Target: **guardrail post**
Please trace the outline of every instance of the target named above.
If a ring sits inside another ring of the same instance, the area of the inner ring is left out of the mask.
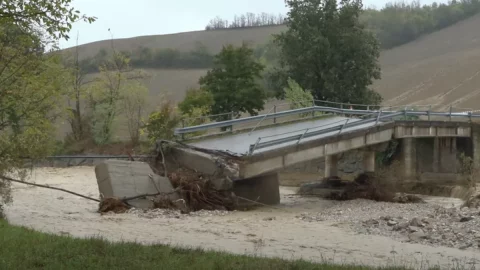
[[[450,106],[449,119],[451,122],[452,120],[452,106]]]
[[[428,121],[432,120],[431,119],[430,112],[432,108],[432,105],[430,105],[428,111],[427,110],[428,117]]]
[[[276,110],[276,105],[274,105],[274,115],[277,115],[276,114],[277,111]],[[274,116],[273,121],[274,125],[276,122],[276,116],[275,116]]]
[[[230,120],[233,120],[234,118],[234,112],[232,112],[234,111],[230,112]],[[231,132],[233,132],[233,124],[229,127]]]
[[[313,98],[312,103],[312,118],[316,117],[315,116],[315,101]]]
[[[341,103],[340,105],[340,109],[342,110],[343,113],[343,103]],[[344,113],[341,115],[344,117],[347,115]]]
[[[185,120],[183,119],[181,120],[182,124],[182,128],[185,128]],[[183,132],[181,135],[181,139],[184,140],[185,139],[185,135]]]

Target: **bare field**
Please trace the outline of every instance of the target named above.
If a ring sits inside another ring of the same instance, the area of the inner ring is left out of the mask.
[[[125,214],[113,214],[101,215],[97,213],[97,203],[57,191],[22,185],[13,184],[13,203],[5,210],[9,223],[30,227],[40,231],[79,237],[102,237],[111,241],[135,241],[145,244],[161,243],[187,247],[199,247],[236,253],[290,259],[302,258],[319,262],[330,261],[337,263],[351,263],[377,266],[399,264],[421,269],[439,265],[443,269],[464,269],[453,267],[457,265],[469,267],[478,263],[478,252],[475,246],[468,250],[406,242],[406,238],[394,238],[377,234],[376,229],[362,225],[367,220],[389,214],[393,217],[400,215],[406,218],[431,213],[435,207],[449,207],[451,203],[458,204],[455,199],[433,200],[428,204],[414,205],[401,205],[360,200],[348,202],[327,201],[318,198],[294,196],[295,188],[281,188],[281,204],[274,207],[265,207],[246,212],[203,211],[187,215],[182,215],[175,211],[160,210],[146,211],[134,210]],[[99,194],[93,167],[73,167],[64,169],[56,168],[36,168],[32,173],[30,181],[80,192],[85,195],[98,198]]]
[[[195,31],[164,35],[141,36],[132,38],[118,39],[114,39],[115,49],[123,51],[131,51],[141,47],[145,47],[153,49],[164,49],[171,48],[186,52],[194,49],[197,42],[199,42],[207,47],[210,53],[216,53],[220,51],[223,45],[229,43],[235,45],[241,45],[243,41],[255,44],[261,44],[266,43],[269,39],[271,34],[278,33],[287,28],[284,26],[266,26],[264,27],[259,27],[240,29],[205,31]],[[102,49],[111,49],[111,40],[104,40],[83,45],[80,46],[79,54],[83,57],[93,57]],[[70,51],[67,48],[66,52]]]
[[[480,95],[480,32],[478,31],[480,23],[480,14],[471,18],[402,46],[382,52],[380,59],[382,70],[382,79],[375,83],[374,87],[384,98],[386,105],[432,104],[435,110],[448,110],[449,106],[460,108],[467,108],[479,109]]]

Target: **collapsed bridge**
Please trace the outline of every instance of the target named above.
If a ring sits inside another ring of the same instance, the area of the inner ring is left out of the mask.
[[[442,179],[453,182],[457,181],[460,168],[458,157],[462,153],[472,158],[477,165],[480,158],[480,126],[473,122],[480,114],[468,112],[446,112],[403,110],[376,110],[340,109],[332,107],[315,106],[310,107],[286,111],[175,129],[175,134],[180,135],[214,129],[230,127],[237,124],[254,123],[254,128],[208,135],[186,140],[171,147],[171,154],[180,165],[208,175],[216,175],[216,187],[222,189],[233,189],[236,194],[268,204],[276,204],[280,201],[279,190],[278,171],[299,163],[306,162],[323,157],[325,160],[324,177],[338,176],[338,155],[356,149],[363,151],[363,172],[375,172],[375,161],[376,153],[384,151],[390,141],[395,140],[400,141],[401,148],[399,158],[403,166],[403,179],[415,181],[433,179]],[[292,121],[280,124],[276,123],[260,128],[258,123],[267,119],[279,118],[298,114],[311,115],[308,119],[301,121]],[[345,116],[324,115],[325,113],[337,113]]]

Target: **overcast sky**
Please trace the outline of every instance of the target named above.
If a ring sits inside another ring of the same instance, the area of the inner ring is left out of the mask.
[[[233,16],[249,12],[258,13],[264,12],[277,14],[281,13],[286,14],[287,10],[283,0],[155,0],[73,0],[73,6],[84,14],[97,17],[97,21],[92,24],[81,22],[75,23],[71,32],[69,41],[61,40],[60,48],[75,46],[77,33],[79,34],[79,45],[100,40],[110,39],[112,33],[114,38],[125,38],[146,35],[157,35],[198,30],[203,30],[206,24],[213,18],[217,16],[230,20]],[[391,1],[383,0],[364,0],[364,6],[374,6],[378,8]],[[430,4],[434,0],[422,0],[420,4]],[[107,32],[110,27],[111,33]]]

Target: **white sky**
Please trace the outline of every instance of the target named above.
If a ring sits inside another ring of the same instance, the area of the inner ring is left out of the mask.
[[[60,40],[60,48],[75,47],[77,32],[80,45],[100,40],[110,39],[112,33],[114,38],[124,38],[147,35],[157,35],[198,30],[203,30],[210,20],[217,16],[230,20],[235,16],[249,12],[256,13],[264,12],[277,14],[281,13],[286,14],[287,10],[283,0],[178,0],[174,1],[168,0],[73,0],[73,6],[84,14],[97,17],[97,21],[92,24],[78,22],[74,24],[68,41]],[[383,0],[364,0],[364,6],[374,6],[378,8],[391,1]],[[434,0],[422,0],[420,4],[430,4]],[[107,32],[110,27],[111,33]]]

